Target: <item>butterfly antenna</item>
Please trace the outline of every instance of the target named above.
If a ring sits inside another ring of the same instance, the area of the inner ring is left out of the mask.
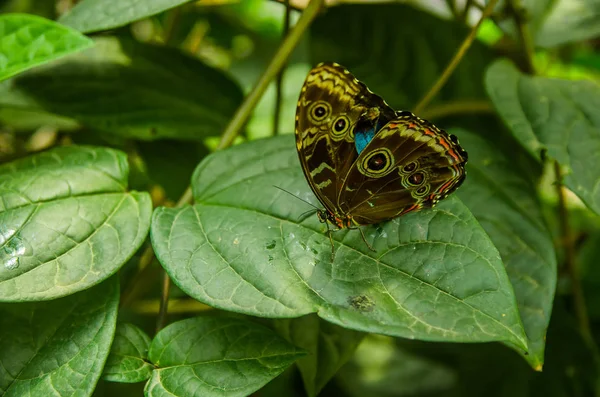
[[[284,192],[289,194],[294,197],[300,200],[313,207],[318,211],[320,209],[311,203],[284,189],[280,187],[274,185],[272,186]]]

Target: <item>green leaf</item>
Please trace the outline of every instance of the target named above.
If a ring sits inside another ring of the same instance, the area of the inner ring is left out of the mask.
[[[75,293],[98,283],[112,275],[135,253],[147,236],[152,208],[148,193],[126,192],[128,168],[125,154],[111,149],[73,146],[57,148],[0,166],[0,264],[0,301],[24,301],[52,299]]]
[[[83,0],[77,4],[67,13],[62,16],[59,20],[61,23],[72,28],[85,33],[111,29],[125,25],[138,20],[143,19],[191,1],[189,0],[120,0],[116,2],[113,0]]]
[[[201,141],[208,136],[220,134],[241,102],[243,95],[239,86],[220,71],[207,66],[201,62],[172,48],[143,44],[125,40],[121,42],[111,38],[97,39],[95,48],[68,59],[55,66],[24,75],[16,80],[16,87],[35,99],[46,109],[56,114],[76,119],[86,126],[105,132],[131,138],[147,140],[170,138]]]
[[[109,356],[104,369],[103,377],[106,381],[129,383],[142,382],[150,377],[153,367],[147,360],[147,356],[150,343],[150,339],[146,333],[134,325],[127,323],[119,323],[117,327],[114,339]]]
[[[117,278],[113,277],[100,285],[75,295],[47,302],[8,304],[0,304],[0,393],[3,397],[40,396],[87,396],[91,395],[102,371],[103,366],[109,352],[115,329],[119,295]]]
[[[500,253],[516,295],[518,307],[529,342],[529,351],[525,358],[534,369],[541,370],[544,360],[545,337],[551,313],[556,283],[556,255],[551,234],[544,220],[531,173],[541,174],[541,167],[517,143],[505,136],[489,136],[485,139],[464,130],[451,131],[460,138],[461,145],[469,152],[469,162],[467,166],[467,178],[463,186],[458,191],[458,195],[468,207],[490,237]]]
[[[523,4],[528,12],[526,16],[531,27],[533,37],[536,45],[543,47],[554,47],[568,43],[597,37],[600,33],[600,3],[596,0],[525,0]]]
[[[309,315],[294,319],[282,319],[274,321],[276,331],[292,343],[308,351],[309,355],[298,360],[297,364],[301,373],[306,391],[309,396],[317,396],[321,390],[345,363],[351,358],[360,342],[361,342],[365,334],[343,328],[325,321],[314,315]]]
[[[600,214],[600,162],[596,161],[596,156],[600,151],[600,86],[590,81],[573,81],[526,76],[520,73],[510,62],[504,60],[494,63],[488,70],[485,83],[490,97],[499,113],[518,141],[538,159],[544,151],[566,169],[565,184],[593,210]]]
[[[295,317],[314,312],[324,319],[350,329],[411,338],[468,342],[502,340],[525,346],[524,337],[512,289],[497,250],[466,207],[456,198],[448,199],[435,209],[409,214],[379,225],[363,228],[367,239],[377,249],[375,254],[366,246],[357,230],[334,231],[335,261],[331,262],[331,246],[324,226],[315,215],[298,222],[302,212],[312,209],[298,198],[318,204],[303,175],[291,135],[278,138],[254,141],[208,156],[197,168],[192,181],[196,205],[178,209],[158,208],[153,215],[151,237],[157,257],[176,284],[192,297],[212,306],[256,316],[276,318]],[[288,190],[298,199],[277,189],[274,185]]]
[[[56,23],[37,16],[25,14],[6,14],[0,16],[0,81],[23,71],[69,54],[93,46],[93,41],[75,31]]]
[[[157,396],[205,397],[246,396],[257,390],[279,374],[296,360],[305,354],[302,350],[293,346],[267,328],[246,320],[233,318],[204,316],[185,320],[172,324],[161,331],[152,342],[149,354],[150,360],[158,366],[146,386],[145,395],[150,397]]]
[[[364,81],[372,91],[380,95],[395,109],[405,109],[413,107],[440,75],[468,33],[467,29],[453,21],[441,19],[405,4],[364,4],[360,5],[343,5],[331,8],[314,22],[311,28],[311,59],[313,64],[324,61],[333,60],[345,66],[359,79]],[[491,50],[475,41],[436,99],[441,102],[457,98],[469,99],[486,98],[481,82],[486,66],[492,58]]]

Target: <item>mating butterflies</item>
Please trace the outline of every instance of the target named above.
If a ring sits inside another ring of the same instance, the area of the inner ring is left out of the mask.
[[[466,151],[462,149],[456,137],[407,111],[395,111],[344,68],[336,63],[321,63],[310,71],[302,88],[297,106],[295,131],[297,149],[304,174],[312,190],[326,209],[316,212],[322,222],[328,222],[340,229],[378,223],[410,212],[432,207],[459,187],[465,177]]]

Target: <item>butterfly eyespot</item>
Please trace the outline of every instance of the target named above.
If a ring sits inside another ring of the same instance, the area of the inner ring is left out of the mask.
[[[385,155],[382,153],[378,153],[370,158],[368,161],[368,167],[370,170],[379,171],[385,167],[387,163],[387,159]]]
[[[403,171],[407,173],[409,173],[415,170],[417,166],[416,162],[412,162],[403,167]]]
[[[334,128],[336,132],[342,132],[346,129],[347,123],[346,119],[344,118],[339,118],[334,124]]]
[[[317,123],[325,121],[331,113],[331,105],[324,101],[319,101],[314,103],[309,107],[308,112],[309,117],[311,118],[313,122]]]
[[[320,105],[314,108],[313,114],[315,117],[316,118],[321,118],[326,115],[326,110],[324,106]]]
[[[350,126],[350,122],[347,116],[344,115],[337,118],[332,124],[331,129],[331,133],[335,141],[336,140],[343,139],[346,135],[347,132]]]
[[[417,194],[422,195],[426,193],[427,191],[427,186],[423,186],[417,190]]]
[[[411,185],[416,186],[420,185],[424,180],[424,175],[421,173],[414,173],[408,177],[408,181]]]
[[[379,178],[388,174],[392,170],[394,169],[394,157],[391,151],[386,148],[380,148],[374,150],[367,154],[361,162],[359,168],[360,172],[369,177],[375,178]]]

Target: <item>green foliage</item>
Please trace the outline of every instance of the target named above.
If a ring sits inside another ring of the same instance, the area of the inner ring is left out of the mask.
[[[200,317],[187,319],[172,324],[157,334],[149,348],[149,359],[157,366],[146,386],[145,395],[150,396],[161,396],[166,395],[186,397],[195,397],[246,396],[263,386],[304,354],[302,350],[290,344],[270,330],[244,319]]]
[[[372,252],[357,230],[332,231],[334,258],[327,228],[314,213],[323,206],[312,193],[301,170],[293,137],[296,101],[308,69],[320,61],[340,62],[395,109],[413,109],[442,75],[488,1],[341,4],[324,9],[305,31],[294,29],[289,35],[305,35],[286,67],[279,98],[272,81],[259,107],[242,106],[245,96],[278,53],[285,6],[274,1],[246,0],[233,5],[213,0],[81,0],[68,11],[64,1],[0,0],[0,197],[0,393],[4,396],[250,396],[454,396],[600,396],[600,370],[597,343],[600,336],[600,269],[596,266],[600,236],[600,112],[598,32],[600,9],[595,0],[500,0],[444,86],[420,115],[457,136],[469,155],[466,180],[457,192],[434,207],[361,228]],[[236,145],[209,154],[231,124]],[[271,137],[276,98],[280,101],[279,137]],[[291,12],[292,27],[302,13]]]
[[[47,302],[8,304],[0,304],[0,391],[3,396],[46,395],[50,392],[57,396],[90,395],[101,374],[113,337],[117,320],[118,294],[118,281],[114,277],[106,282],[85,291],[60,299]]]
[[[92,41],[86,37],[74,31],[54,22],[36,16],[23,14],[5,14],[0,16],[0,81],[33,67],[81,50],[93,45]]]
[[[192,179],[195,206],[176,209],[159,208],[154,213],[151,235],[156,254],[174,282],[189,295],[211,306],[261,317],[294,317],[315,311],[326,320],[358,330],[428,340],[475,341],[504,340],[525,349],[524,337],[512,290],[497,251],[475,219],[458,199],[448,199],[433,211],[417,212],[380,225],[364,227],[365,235],[377,252],[370,251],[357,230],[334,232],[335,260],[331,263],[331,248],[325,227],[314,215],[299,222],[298,199],[277,189],[273,185],[283,188],[300,198],[314,201],[297,162],[291,136],[256,141],[210,155],[198,167]]]
[[[123,153],[103,148],[65,147],[52,150],[0,166],[0,194],[3,200],[0,209],[0,222],[2,226],[0,259],[3,264],[3,272],[0,277],[0,301],[22,301],[45,300],[72,294],[97,284],[116,272],[138,249],[146,237],[152,210],[149,195],[144,192],[126,192],[128,165]]]
[[[88,33],[103,30],[113,29],[159,13],[181,5],[191,0],[149,0],[142,2],[134,0],[123,0],[116,2],[109,0],[83,0],[60,18],[58,22],[84,33]]]
[[[538,77],[525,76],[507,61],[499,61],[491,66],[486,76],[486,84],[490,97],[502,118],[523,146],[535,156],[540,157],[544,151],[568,170],[564,183],[595,211],[600,213],[600,164],[595,158],[600,151],[600,85],[590,81],[582,81],[576,82]]]

